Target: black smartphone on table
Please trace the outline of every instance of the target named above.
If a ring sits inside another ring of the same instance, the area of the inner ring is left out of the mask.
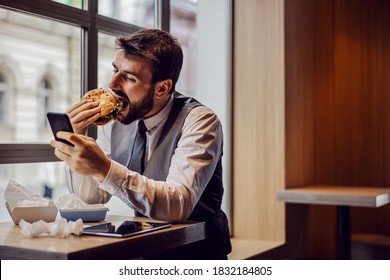
[[[66,140],[59,138],[56,136],[57,132],[61,131],[70,132],[74,132],[69,117],[65,113],[49,112],[47,114],[47,118],[51,127],[54,136],[57,141],[60,141],[71,146],[75,146],[74,145]]]

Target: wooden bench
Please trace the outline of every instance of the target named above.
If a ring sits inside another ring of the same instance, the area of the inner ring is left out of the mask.
[[[366,234],[353,234],[351,237],[351,258],[357,260],[369,260],[390,259],[390,235]]]

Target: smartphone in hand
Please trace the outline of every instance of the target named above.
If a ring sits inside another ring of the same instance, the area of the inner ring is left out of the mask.
[[[66,140],[57,137],[56,135],[58,131],[74,132],[69,118],[68,115],[64,114],[65,113],[48,112],[47,115],[48,120],[52,130],[54,136],[57,141],[60,141],[71,146],[75,146],[74,145]]]

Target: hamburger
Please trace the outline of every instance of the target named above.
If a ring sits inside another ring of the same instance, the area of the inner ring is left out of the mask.
[[[95,89],[87,92],[82,98],[91,99],[99,103],[101,117],[96,120],[93,124],[98,125],[104,125],[112,120],[116,119],[118,112],[122,109],[123,105],[121,100],[112,90],[108,89],[104,89],[100,88],[101,89]]]

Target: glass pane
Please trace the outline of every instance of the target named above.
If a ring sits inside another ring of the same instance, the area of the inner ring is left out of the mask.
[[[223,0],[204,1],[188,0],[170,0],[171,8],[170,29],[172,34],[179,40],[183,47],[184,59],[183,67],[177,87],[178,91],[184,94],[192,96],[216,112],[222,124],[224,135],[224,154],[222,163],[224,172],[223,177],[225,192],[222,206],[224,211],[229,215],[230,180],[229,175],[230,150],[229,111],[228,112],[230,95],[229,90],[229,85],[231,80],[229,74],[230,61],[228,61],[229,54],[228,33],[229,9],[227,5],[229,1]]]
[[[5,123],[5,119],[6,115],[5,116],[6,106],[6,98],[7,86],[7,82],[4,77],[4,76],[0,71],[0,126]]]
[[[142,27],[149,28],[154,27],[154,0],[99,0],[98,13],[104,16],[116,19],[128,23]]]
[[[98,36],[98,87],[107,88],[111,79],[113,70],[112,63],[114,60],[117,50],[115,46],[115,36],[110,35],[103,33],[99,33]]]
[[[80,98],[81,72],[81,46],[80,42],[81,36],[80,28],[49,20],[4,9],[0,9],[0,72],[3,77],[3,81],[0,85],[2,94],[2,105],[3,122],[0,126],[0,143],[48,143],[53,137],[49,127],[46,122],[46,111],[64,112],[74,103]]]
[[[77,8],[83,9],[83,4],[84,0],[52,0],[52,1],[60,3],[65,5],[70,6]]]
[[[49,199],[56,203],[61,196],[69,194],[69,192],[66,184],[65,171],[65,166],[64,162],[49,162],[47,163],[5,164],[0,164],[0,222],[8,221],[12,220],[5,206],[4,194],[9,181],[12,180],[18,183],[27,189],[31,193],[40,195]],[[110,201],[106,205],[110,210],[110,215],[123,215],[130,216],[135,213],[126,205],[116,197],[112,197]]]
[[[49,163],[39,163],[17,164],[0,165],[0,222],[7,221],[11,221],[11,217],[6,209],[5,204],[4,194],[9,181],[12,180],[18,183],[27,189],[29,192],[43,196],[55,202],[58,201],[58,198],[68,193],[64,171],[65,169],[63,162],[53,162]]]
[[[98,87],[107,88],[111,79],[113,69],[112,64],[114,60],[117,50],[115,47],[115,36],[110,35],[103,33],[99,33],[98,36]],[[134,215],[134,211],[130,208],[117,197],[112,197],[106,206],[110,209],[110,215]]]
[[[194,1],[182,0],[172,0],[171,3],[170,30],[171,34],[177,38],[182,46],[184,57],[183,66],[180,77],[176,86],[178,91],[190,96],[196,97],[197,69],[197,28],[196,24],[197,12],[197,6]]]

